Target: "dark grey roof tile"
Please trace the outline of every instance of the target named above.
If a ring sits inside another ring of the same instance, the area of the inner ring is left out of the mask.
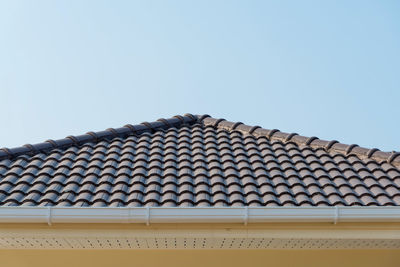
[[[193,193],[191,192],[186,192],[184,193],[179,195],[177,199],[178,199],[178,203],[185,203],[183,202],[195,203],[195,197]]]
[[[342,196],[350,195],[351,194],[355,195],[356,194],[354,190],[349,186],[345,185],[341,186],[338,189]]]
[[[239,173],[240,177],[252,177],[254,175],[252,171],[250,169],[244,168],[240,170]]]
[[[275,192],[279,195],[286,194],[290,193],[288,194],[291,194],[291,191],[288,186],[284,185],[285,184],[281,184],[277,186],[276,185]]]
[[[213,195],[215,195],[221,193],[228,194],[228,190],[227,189],[224,185],[219,184],[215,184],[211,186],[211,192],[209,192]]]
[[[107,137],[96,142],[90,141],[77,146],[65,138],[61,143],[70,145],[54,148],[47,152],[33,155],[20,152],[28,149],[11,150],[15,157],[10,157],[0,150],[0,205],[126,206],[236,206],[248,205],[252,206],[343,205],[400,205],[400,156],[376,151],[373,156],[363,155],[359,157],[357,153],[365,153],[363,149],[354,148],[348,153],[349,146],[340,144],[324,151],[327,141],[314,140],[311,147],[307,142],[308,138],[280,133],[268,134],[272,131],[256,129],[253,135],[249,126],[239,126],[240,131],[231,129],[233,123],[220,122],[221,127],[214,125],[215,119],[207,118],[202,121],[188,115],[182,117],[186,125],[176,118],[168,119],[172,127],[160,122],[150,124],[163,128],[153,130],[142,124],[138,126],[136,135],[122,135],[112,136],[110,132],[105,131],[98,134]],[[386,158],[376,160],[377,156]],[[127,128],[122,128],[125,133]]]
[[[327,196],[328,202],[329,200],[330,205],[346,205],[345,200],[344,202],[343,198],[336,194],[331,194]]]
[[[299,194],[294,197],[296,201],[297,205],[312,205],[312,201],[308,195],[303,194]]]
[[[7,194],[9,194],[10,191],[11,193],[12,188],[16,187],[15,186],[14,184],[10,183],[1,183],[0,186],[0,192]]]
[[[296,175],[290,175],[286,180],[287,184],[292,187],[292,186],[299,185],[304,185],[303,180],[299,177]]]
[[[362,201],[363,205],[369,206],[373,205],[374,206],[376,206],[380,204],[372,197],[370,196],[372,195],[364,195],[360,197],[361,201]]]
[[[52,204],[57,203],[59,196],[58,192],[50,190],[48,190],[48,191],[41,195],[40,199],[37,201],[42,202],[44,202],[48,204]]]
[[[388,193],[385,195],[390,196],[400,195],[399,189],[397,187],[393,186],[389,186],[385,188],[385,192]]]
[[[387,175],[391,178],[393,179],[398,178],[400,178],[400,172],[399,170],[391,169],[388,171],[387,170]]]
[[[87,190],[96,194],[100,192],[102,192],[110,194],[113,187],[108,183],[103,183],[97,186],[94,186],[90,184],[87,185],[89,186],[83,186],[88,189]]]
[[[111,194],[118,193],[116,192],[121,192],[127,194],[129,189],[128,185],[124,183],[119,183],[115,185],[114,185],[111,190]]]
[[[385,187],[390,186],[394,185],[393,181],[385,177],[381,178],[378,178],[379,183],[382,187],[387,188]]]
[[[303,194],[308,195],[310,194],[308,190],[302,186],[300,185],[296,185],[292,187],[291,186],[291,191],[292,191],[294,195]]]
[[[311,197],[311,198],[314,205],[329,205],[329,199],[323,195],[321,194],[316,194]]]
[[[347,205],[353,206],[354,205],[363,205],[362,201],[354,195],[350,194],[349,194],[345,196],[344,197],[345,202],[346,200]]]
[[[198,184],[200,185],[196,185],[193,192],[197,195],[203,193],[207,193],[207,194],[211,192],[211,189],[209,185],[203,184]]]
[[[34,192],[42,193],[43,192],[46,190],[46,185],[42,183],[35,183],[26,190],[27,193]],[[0,191],[2,190],[2,186],[0,186]],[[16,190],[16,186],[14,189]]]
[[[190,192],[194,193],[195,191],[194,187],[192,186],[194,185],[188,184],[187,183],[182,185],[181,185],[177,188],[174,190],[179,194],[181,194],[186,192]]]
[[[370,191],[371,191],[373,195],[378,196],[383,195],[387,195],[387,192],[383,189],[382,188],[379,184],[375,185],[370,187]],[[398,191],[397,192],[398,194]]]
[[[168,176],[163,175],[163,178],[161,182],[162,182],[162,185],[166,185],[171,183],[174,184],[178,184],[179,182],[177,178],[178,177],[176,177],[173,175],[166,175]]]
[[[40,192],[34,191],[36,192],[31,192],[27,193],[23,199],[21,199],[21,202],[25,202],[23,203],[30,201],[28,202],[35,203],[39,203],[40,199],[41,199],[42,195]]]
[[[160,187],[160,193],[164,195],[165,194],[172,193],[176,194],[178,191],[178,189],[176,185],[174,184],[166,184],[168,185],[164,185],[161,189]]]
[[[254,171],[254,175],[257,177],[268,177],[268,173],[266,169],[265,168],[263,169],[258,169]]]
[[[176,168],[172,167],[169,167],[165,169],[164,168],[163,175],[166,176],[172,175],[178,177],[178,170]]]
[[[223,206],[227,204],[225,203],[229,203],[229,200],[226,194],[221,192],[217,193],[212,196],[212,202],[215,203],[216,206],[218,206],[218,204]]]
[[[160,204],[161,195],[157,192],[155,191],[151,191],[143,196],[143,202],[147,204],[152,204],[156,205]]]
[[[400,177],[399,177],[397,178],[396,178],[392,180],[394,185],[399,188],[400,188]]]
[[[110,176],[106,176],[101,178],[99,178],[99,176],[91,174],[87,175],[86,173],[86,176],[82,177],[78,176],[74,176],[77,178],[73,180],[72,179],[67,181],[68,184],[71,180],[75,182],[76,183],[81,183],[79,184],[86,183],[91,183],[96,185],[102,182],[108,181],[110,180]]]
[[[290,194],[289,193],[285,193],[281,195],[280,195],[278,199],[280,204],[284,206],[295,206],[297,202],[295,198]]]
[[[249,191],[250,186],[247,186],[247,190],[245,186],[244,190],[240,185],[236,184],[232,184],[232,185],[227,186],[226,190],[223,192],[225,192],[229,195],[230,195],[237,193],[241,193],[239,194],[245,193]],[[256,189],[256,187],[255,186],[251,187]]]
[[[182,176],[184,177],[179,177],[179,181],[178,179],[179,184],[185,184],[185,183],[194,185],[195,183],[194,179],[190,176]]]
[[[237,177],[239,176],[234,176],[228,175],[226,179],[226,185],[229,185],[227,186],[234,184],[240,185],[241,184],[241,180]]]
[[[359,186],[354,189],[354,190],[358,197],[360,197],[362,201],[362,196],[366,196],[369,195],[370,197],[371,193],[368,189],[364,188],[366,187]]]
[[[277,194],[274,187],[268,184],[265,184],[259,187],[259,191],[261,194],[262,195],[273,194],[273,195]]]
[[[179,169],[177,173],[178,177],[181,177],[192,176],[193,171],[192,173],[191,167],[190,169],[189,167],[186,167]],[[216,175],[220,174],[216,171],[211,171],[211,173],[214,173]]]
[[[117,203],[119,207],[120,206],[125,206],[126,200],[126,194],[123,192],[122,192],[119,191],[112,194],[110,194],[108,199],[104,198],[98,198],[101,200],[106,200],[111,203]]]
[[[338,176],[338,177],[333,179],[333,183],[338,187],[342,187],[340,186],[345,185],[347,186],[350,185],[348,181],[342,177]]]
[[[324,195],[328,196],[333,194],[340,195],[340,193],[337,188],[331,185],[327,185],[322,188],[322,191]]]
[[[161,191],[161,188],[159,184],[153,183],[151,184],[150,184],[145,187],[145,191],[143,192],[146,194],[150,194],[148,195],[155,193],[157,193],[159,195],[161,194],[160,189]]]
[[[395,205],[399,206],[397,205],[400,205],[400,195],[395,195],[397,196],[391,197],[391,199],[395,204]]]
[[[82,184],[77,192],[79,194],[86,192],[92,193],[91,194],[95,192],[98,187],[102,186],[103,189],[106,184],[104,183],[97,186],[96,186],[91,183],[85,183],[83,184]],[[54,187],[57,189],[58,189],[58,187]],[[57,186],[59,186],[58,184]]]
[[[259,205],[263,203],[263,201],[261,197],[257,194],[256,193],[252,193],[245,196],[244,201],[242,199],[244,198],[239,194],[237,194],[241,201],[240,202],[246,205],[249,205],[253,203]],[[232,197],[231,198],[232,200]]]
[[[388,195],[381,195],[383,194],[377,196],[376,195],[374,199],[378,202],[378,205],[399,205],[400,203],[395,203],[397,202],[393,200],[392,197],[386,196]]]

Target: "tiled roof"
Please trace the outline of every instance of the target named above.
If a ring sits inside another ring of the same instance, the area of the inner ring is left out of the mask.
[[[345,145],[335,141],[324,141],[314,137],[307,137],[227,121],[204,116],[187,115],[167,119],[161,119],[155,122],[113,129],[57,140],[50,140],[39,144],[0,150],[0,205],[13,206],[42,206],[47,205],[72,206],[271,206],[393,205],[400,206],[400,154],[382,152],[376,149],[367,149],[352,145]]]

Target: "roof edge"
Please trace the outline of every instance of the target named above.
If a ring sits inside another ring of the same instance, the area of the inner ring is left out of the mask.
[[[161,118],[153,122],[143,122],[137,125],[132,125],[128,124],[119,128],[109,128],[103,131],[95,132],[89,132],[85,134],[76,136],[68,136],[62,139],[54,140],[46,140],[45,142],[34,144],[27,144],[20,147],[10,148],[0,148],[0,160],[13,158],[25,154],[32,156],[42,152],[47,152],[54,149],[65,148],[74,145],[81,145],[87,143],[91,143],[113,138],[141,134],[145,132],[153,132],[162,129],[166,130],[172,127],[179,127],[183,125],[190,124],[188,125],[198,122],[198,117],[194,116],[191,114],[186,114],[182,116],[178,115],[168,119]]]
[[[185,125],[191,125],[200,122],[207,126],[211,126],[230,131],[235,130],[245,134],[251,134],[257,136],[264,136],[271,140],[278,140],[286,143],[293,142],[299,145],[306,145],[315,148],[321,148],[327,151],[332,151],[346,155],[354,154],[363,159],[371,159],[380,162],[385,162],[400,167],[400,152],[383,152],[376,148],[369,149],[353,144],[350,145],[341,143],[335,140],[329,141],[320,139],[314,136],[310,137],[302,136],[296,133],[288,133],[282,132],[277,129],[266,129],[259,126],[251,126],[238,122],[233,122],[222,119],[217,119],[207,115],[194,115],[186,113],[182,116],[178,115],[168,119],[159,119],[153,122],[143,122],[137,125],[131,125],[129,124],[119,128],[109,128],[103,131],[95,132],[89,132],[85,134],[76,136],[68,136],[62,139],[54,140],[46,140],[45,142],[34,144],[27,144],[23,146],[12,148],[0,148],[0,160],[13,158],[25,154],[30,156],[56,149],[69,147],[75,145],[97,142],[118,137],[125,137],[131,135],[136,135],[148,132],[154,132],[161,129],[165,130],[174,127],[176,128]]]
[[[364,159],[372,159],[380,162],[384,161],[393,165],[400,166],[400,152],[392,151],[394,152],[383,152],[376,148],[372,148],[370,149],[358,146],[357,144],[352,144],[350,145],[341,143],[336,140],[329,141],[320,139],[314,136],[310,137],[302,136],[296,133],[288,133],[282,132],[277,129],[265,129],[259,126],[251,126],[238,122],[233,122],[222,119],[213,118],[208,115],[197,115],[198,119],[205,125],[215,126],[214,127],[231,131],[236,130],[243,133],[258,136],[264,136],[271,140],[278,140],[285,143],[289,142],[293,142],[299,145],[307,145],[316,148],[322,148],[327,151],[332,151],[344,154],[345,155],[354,154]]]
[[[201,207],[136,207],[132,208],[128,207],[56,207],[47,206],[37,207],[3,207],[0,207],[0,223],[46,223],[50,225],[57,223],[132,223],[149,225],[153,223],[241,223],[247,225],[248,223],[305,222],[326,222],[336,224],[342,222],[400,222],[400,207],[390,206],[391,207],[373,206],[364,207],[348,206],[318,207]]]

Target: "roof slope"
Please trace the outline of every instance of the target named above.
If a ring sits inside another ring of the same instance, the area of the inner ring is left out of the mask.
[[[308,206],[357,205],[361,206],[378,205],[400,205],[400,154],[382,152],[376,149],[367,149],[352,145],[346,145],[333,141],[324,141],[314,137],[309,138],[276,130],[269,130],[212,118],[207,115],[197,116],[187,114],[166,120],[162,119],[155,122],[113,129],[57,140],[50,140],[39,144],[0,150],[0,205],[13,206],[55,206],[245,206]]]

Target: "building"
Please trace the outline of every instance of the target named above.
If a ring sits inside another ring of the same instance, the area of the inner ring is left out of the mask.
[[[400,153],[392,153],[308,137],[213,118],[187,114],[182,116],[97,132],[10,149],[0,149],[0,254],[4,266],[176,266],[180,265],[207,266],[400,266]]]

